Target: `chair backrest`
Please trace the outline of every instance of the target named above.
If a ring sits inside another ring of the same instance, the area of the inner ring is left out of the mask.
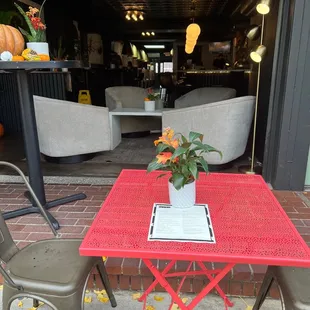
[[[14,242],[8,228],[2,215],[0,211],[0,257],[2,261],[7,262],[11,259],[11,257],[15,255],[19,250],[15,243]]]
[[[116,107],[129,108],[144,108],[144,99],[147,95],[147,90],[139,87],[121,86],[116,87],[110,87],[105,90],[106,102],[107,107],[111,110],[115,109]]]
[[[212,103],[229,99],[236,97],[236,90],[231,88],[217,87],[203,87],[205,88],[200,88],[193,90],[181,97],[175,101],[175,108],[182,108],[203,105],[203,104]]]
[[[244,152],[246,147],[253,118],[254,110],[255,97],[251,96],[245,96],[199,106],[169,111],[163,113],[163,127],[170,127],[186,136],[192,131],[198,132],[204,134],[204,143],[208,144],[223,152],[223,156],[222,160],[217,153],[211,153],[205,156],[209,164],[225,164],[241,156]]]

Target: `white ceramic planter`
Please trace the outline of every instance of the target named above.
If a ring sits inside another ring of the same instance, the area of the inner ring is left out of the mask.
[[[180,190],[176,190],[172,183],[168,181],[170,203],[173,207],[180,208],[188,208],[192,207],[195,203],[196,197],[196,181],[194,181],[193,183],[187,184],[182,188]]]
[[[33,50],[38,54],[50,55],[49,54],[49,47],[48,43],[44,42],[28,42],[27,44],[27,48],[29,48]]]
[[[144,103],[145,111],[155,111],[155,101],[145,101]]]

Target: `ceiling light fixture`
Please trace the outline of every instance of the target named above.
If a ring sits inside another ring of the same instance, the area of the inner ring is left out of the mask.
[[[149,49],[164,49],[165,47],[165,45],[144,45],[144,48]]]
[[[143,35],[141,36],[145,36],[146,35],[145,32],[140,33]]]
[[[151,35],[150,32],[146,32],[146,35],[149,36]]]
[[[139,18],[142,22],[144,19],[142,12],[139,16]]]
[[[150,35],[155,36],[155,33],[153,32],[150,33],[152,34]]]
[[[130,13],[131,12],[127,12],[126,17],[127,20],[131,20]]]
[[[190,24],[187,28],[186,31],[186,32],[189,36],[193,37],[197,37],[197,39],[201,32],[201,29],[199,25],[195,23]]]
[[[131,16],[134,21],[138,21],[138,19],[135,13],[134,12]]]

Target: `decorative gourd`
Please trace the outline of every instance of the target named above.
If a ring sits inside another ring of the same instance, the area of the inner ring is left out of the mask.
[[[25,60],[30,61],[39,61],[41,60],[39,55],[33,50],[28,48],[29,49],[25,49],[22,53],[22,56]]]
[[[25,59],[21,56],[13,56],[12,61],[24,61]]]
[[[50,61],[50,59],[49,55],[43,54],[38,54],[38,56],[39,56],[41,61]]]
[[[0,122],[0,137],[3,137],[4,135],[4,127]]]
[[[22,35],[19,30],[11,26],[7,25],[0,24],[0,53],[4,52],[2,51],[8,51],[12,53],[10,54],[16,55],[20,55],[24,49],[25,43],[24,39]]]

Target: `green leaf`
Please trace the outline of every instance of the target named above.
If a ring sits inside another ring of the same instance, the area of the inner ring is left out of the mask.
[[[18,4],[14,3],[14,4],[20,13],[21,13],[25,20],[28,26],[30,31],[33,38],[35,38],[37,34],[36,30],[34,29],[31,22],[29,18],[26,14],[25,12]]]
[[[187,142],[186,142],[182,144],[181,147],[186,148],[188,149],[191,145],[193,143]]]
[[[195,132],[190,132],[189,135],[189,141],[192,142],[198,138],[199,138],[201,142],[203,139],[203,135],[199,133]]]
[[[164,174],[159,174],[161,175],[157,176],[157,179],[159,179],[167,175],[165,174],[167,173],[162,173]]]
[[[185,180],[184,176],[181,174],[179,174],[175,173],[177,174],[173,174],[172,178],[172,182],[174,186],[177,190],[179,190],[184,186]]]
[[[181,134],[181,138],[183,143],[187,143],[188,141],[185,136]]]
[[[180,147],[177,148],[173,154],[173,156],[171,157],[171,161],[172,160],[181,155],[187,152],[188,149],[186,148],[184,148],[180,146]]]
[[[150,163],[149,164],[147,168],[147,171],[148,173],[153,171],[156,170],[161,169],[165,167],[166,167],[166,166],[160,163],[157,163],[157,159],[154,160]]]
[[[195,179],[198,179],[198,172],[197,165],[195,161],[190,161],[188,164],[188,166],[189,170]]]
[[[156,151],[157,153],[161,153],[162,152],[168,148],[170,147],[166,144],[161,143],[159,144],[158,145]]]
[[[186,179],[190,176],[190,172],[187,166],[184,164],[181,169],[182,173]]]
[[[218,150],[211,146],[206,144],[202,144],[202,143],[198,141],[195,141],[192,143],[198,146],[192,150],[202,150],[209,153],[210,152],[216,152],[220,154],[222,158],[222,153]]]
[[[201,157],[198,159],[202,167],[207,174],[209,172],[208,165],[207,163],[203,157]]]
[[[29,42],[33,42],[35,41],[33,37],[26,31],[23,29],[19,27],[20,32],[26,37]]]

